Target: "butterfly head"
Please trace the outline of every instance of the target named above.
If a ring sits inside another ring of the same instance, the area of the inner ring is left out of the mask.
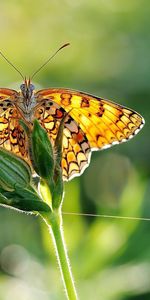
[[[20,87],[22,95],[24,98],[25,99],[28,101],[26,102],[30,101],[31,97],[32,99],[33,92],[35,88],[33,84],[31,84],[30,79],[28,81],[25,77],[25,79],[24,83],[20,85]]]
[[[29,115],[30,115],[32,107],[34,107],[35,106],[34,91],[35,88],[33,84],[31,84],[30,78],[28,81],[25,77],[24,83],[20,85],[20,91],[21,89],[20,95],[22,99],[22,103],[21,101],[19,106],[20,108],[24,113],[24,114]]]

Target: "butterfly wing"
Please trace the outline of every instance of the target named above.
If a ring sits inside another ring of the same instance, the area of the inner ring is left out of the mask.
[[[70,179],[75,176],[79,175],[88,165],[90,158],[90,146],[85,134],[74,119],[68,114],[65,119],[63,137],[62,165],[63,175],[63,179],[66,180]],[[38,119],[40,123],[46,130],[50,138],[52,144],[54,145],[60,123],[66,111],[60,105],[50,100],[46,100],[48,101],[44,101],[42,105],[36,109],[34,116]]]
[[[13,99],[11,100],[15,99],[16,96],[18,96],[18,92],[12,89],[4,88],[0,88],[0,101],[3,101],[7,99],[8,100],[9,99]]]
[[[43,126],[47,129],[51,139],[55,139],[57,133],[59,121],[64,115],[64,111],[69,113],[68,119],[65,123],[63,145],[63,157],[62,164],[64,179],[69,180],[73,176],[79,175],[89,164],[91,150],[103,149],[119,143],[124,142],[133,137],[143,127],[144,119],[139,114],[132,110],[110,101],[80,92],[66,89],[46,89],[37,92],[35,95],[37,102],[41,103],[35,114],[41,122]],[[79,146],[78,154],[84,155],[83,163],[80,164],[77,158],[79,155],[75,155],[74,144],[78,147]],[[52,110],[48,110],[50,105],[55,114],[52,117]],[[39,110],[42,109],[41,118],[39,115]],[[82,142],[79,140],[82,135]],[[73,154],[70,155],[70,148]]]
[[[14,100],[18,97],[18,93],[16,91],[9,89],[0,89],[0,147],[4,147],[4,148],[13,152],[25,158],[27,157],[27,151],[26,146],[27,148],[26,137],[24,131],[20,125],[19,120],[21,117],[18,111],[14,105]]]

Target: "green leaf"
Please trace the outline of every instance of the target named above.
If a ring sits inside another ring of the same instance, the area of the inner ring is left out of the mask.
[[[24,189],[17,187],[18,188],[14,191],[5,191],[1,189],[0,192],[0,204],[5,205],[18,209],[25,211],[40,212],[42,211],[45,212],[51,211],[50,207],[44,202],[42,200],[36,192],[29,187],[25,189]]]
[[[29,165],[22,159],[16,155],[11,152],[6,150],[2,148],[0,148],[0,187],[4,188],[6,190],[11,191],[15,189],[16,184],[20,185],[20,186],[24,187],[30,183],[32,176],[31,169]]]

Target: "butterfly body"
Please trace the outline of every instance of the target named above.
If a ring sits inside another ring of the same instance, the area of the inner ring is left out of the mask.
[[[21,86],[19,92],[9,89],[0,89],[0,146],[12,151],[29,161],[28,148],[28,140],[24,131],[19,122],[20,119],[24,119],[31,127],[34,119],[38,119],[41,125],[45,128],[52,143],[54,145],[60,123],[64,115],[68,113],[65,119],[62,150],[63,155],[62,160],[63,180],[68,180],[81,174],[89,164],[92,149],[93,150],[104,149],[132,138],[143,126],[144,120],[139,114],[132,110],[120,105],[98,97],[81,92],[68,89],[56,88],[45,89],[36,92],[33,85],[29,80],[25,80]]]
[[[25,80],[25,83],[23,84],[21,84],[20,89],[19,96],[17,102],[17,106],[20,108],[24,115],[25,119],[27,119],[27,121],[32,121],[31,118],[33,110],[36,105],[36,101],[34,96],[34,92],[35,88],[33,84],[30,83],[30,80]]]

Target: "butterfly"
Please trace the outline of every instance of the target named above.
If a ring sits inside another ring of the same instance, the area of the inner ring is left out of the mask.
[[[47,132],[51,142],[54,145],[61,120],[67,112],[67,116],[64,123],[62,153],[62,164],[63,180],[67,181],[81,174],[86,169],[89,164],[92,150],[105,149],[114,145],[127,141],[137,134],[144,124],[144,119],[136,112],[119,104],[85,93],[68,89],[60,88],[52,88],[35,91],[34,85],[30,81],[25,79],[23,84],[20,87],[20,91],[16,91],[12,89],[4,88],[0,88],[0,146],[15,153],[30,162],[28,147],[28,139],[24,130],[21,126],[19,120],[22,119],[31,124],[35,118],[38,119],[40,124]]]

